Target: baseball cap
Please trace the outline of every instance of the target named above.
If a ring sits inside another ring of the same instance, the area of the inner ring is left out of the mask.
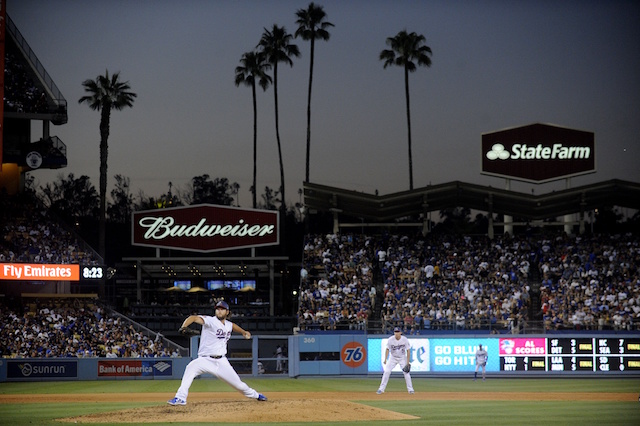
[[[216,305],[215,307],[218,308],[222,308],[228,310],[229,310],[229,305],[224,301],[219,301]]]
[[[395,327],[394,330],[394,332],[402,332],[401,328],[399,327]]]

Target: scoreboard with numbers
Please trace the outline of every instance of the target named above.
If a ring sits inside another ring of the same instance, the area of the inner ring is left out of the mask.
[[[581,333],[522,335],[497,335],[485,334],[463,335],[433,335],[407,336],[410,343],[410,361],[412,365],[412,374],[473,374],[476,369],[476,353],[481,345],[487,353],[486,372],[502,376],[553,375],[597,376],[618,375],[640,377],[640,332],[624,332],[620,333],[589,331]],[[381,373],[384,368],[384,356],[388,337],[371,336],[367,338],[367,360],[363,362],[369,373]],[[400,371],[397,365],[394,371]]]
[[[622,336],[584,337],[517,338],[501,338],[499,343],[500,361],[500,371],[583,372],[594,372],[633,371],[640,372],[640,338],[633,336],[628,337]]]

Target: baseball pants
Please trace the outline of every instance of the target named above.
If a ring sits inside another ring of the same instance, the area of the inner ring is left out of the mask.
[[[397,359],[389,356],[389,359],[385,365],[381,383],[379,389],[384,392],[388,383],[391,373],[394,367],[399,364],[402,369],[406,364],[406,359]],[[414,391],[411,378],[410,373],[403,372],[408,392]]]
[[[203,374],[208,373],[213,375],[231,386],[247,397],[257,399],[259,394],[257,391],[251,388],[245,383],[240,378],[229,362],[226,357],[216,359],[208,357],[198,357],[189,363],[186,368],[179,388],[175,396],[186,401],[191,384],[195,378]]]

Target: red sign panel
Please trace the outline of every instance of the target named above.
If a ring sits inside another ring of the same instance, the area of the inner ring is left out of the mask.
[[[493,175],[540,183],[560,178],[591,173],[595,172],[595,150],[594,133],[538,123],[530,125],[489,133],[482,135],[482,174]]]
[[[76,264],[37,264],[15,263],[0,263],[0,280],[20,280],[51,281],[79,281],[80,273],[79,274],[80,267]]]
[[[279,244],[279,213],[275,211],[244,209],[233,207],[203,204],[201,205],[142,211],[133,213],[132,228],[132,245],[179,249],[188,251],[209,252],[230,249],[275,245]]]

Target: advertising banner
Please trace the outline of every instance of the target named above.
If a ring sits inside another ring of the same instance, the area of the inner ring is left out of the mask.
[[[360,335],[345,335],[340,337],[340,344],[341,348],[340,353],[340,361],[341,363],[340,374],[367,374],[367,361],[368,357],[367,346],[367,340],[366,336]]]
[[[172,376],[172,360],[145,359],[137,360],[109,360],[102,360],[98,361],[98,377],[131,377],[154,376]]]
[[[412,372],[426,372],[431,371],[430,352],[430,339],[422,338],[408,338],[411,345],[410,355],[411,369]],[[369,372],[382,372],[384,368],[383,359],[386,352],[388,338],[372,338],[368,340],[368,366]],[[396,365],[393,370],[395,372],[401,372],[400,365]]]
[[[529,125],[488,133],[482,135],[482,173],[496,176],[537,183],[547,182],[561,178],[586,174],[595,172],[595,150],[594,133],[545,124],[536,123]]]
[[[55,380],[58,379],[68,379],[77,378],[78,374],[77,361],[48,361],[26,360],[15,361],[9,360],[7,363],[7,379],[30,379],[34,380],[49,379]]]
[[[225,206],[203,204],[199,205],[134,212],[132,216],[132,245],[179,249],[188,251],[209,252],[220,250],[273,245],[279,244],[279,212],[274,211],[247,209]]]
[[[500,363],[498,352],[498,340],[487,338],[461,338],[457,339],[430,339],[431,345],[431,371],[438,372],[470,372],[475,371],[475,353],[481,344],[488,354],[488,358],[486,367],[486,371],[499,371]]]
[[[55,264],[37,264],[15,263],[0,263],[0,280],[23,280],[28,281],[32,280],[43,281],[79,281],[80,275],[80,265],[63,264],[59,265]]]

